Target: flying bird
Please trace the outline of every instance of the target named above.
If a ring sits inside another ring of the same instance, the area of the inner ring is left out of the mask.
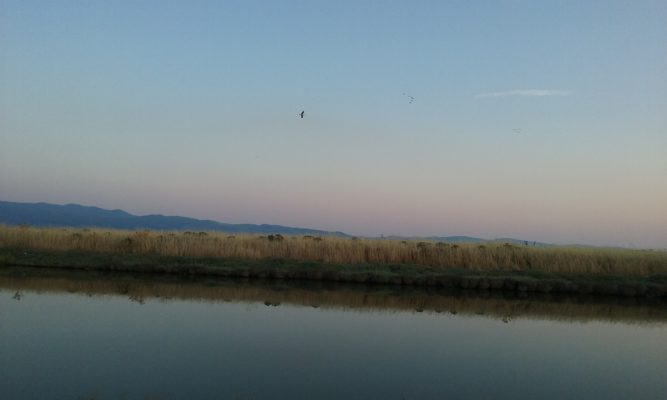
[[[522,133],[522,129],[518,128],[514,128],[513,131],[514,134],[520,134]]]
[[[303,119],[304,117],[305,111],[303,111],[297,115],[301,116],[299,117]]]

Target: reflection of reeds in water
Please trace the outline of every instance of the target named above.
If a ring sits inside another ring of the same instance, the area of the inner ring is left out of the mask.
[[[20,276],[5,271],[0,282],[0,289],[11,291],[57,293],[76,293],[90,296],[101,295],[119,295],[141,304],[150,299],[165,300],[188,300],[218,302],[238,302],[263,303],[268,306],[288,305],[388,312],[407,311],[442,313],[453,315],[482,315],[508,323],[519,318],[550,319],[572,321],[588,321],[595,320],[638,323],[667,323],[667,308],[664,303],[649,303],[635,299],[545,295],[525,297],[498,297],[430,290],[405,290],[395,291],[391,287],[354,285],[308,284],[288,285],[284,283],[266,282],[215,281],[211,280],[193,282],[144,280],[127,275],[96,277],[92,274],[53,274],[48,272],[43,276]]]
[[[659,251],[592,248],[537,247],[492,243],[481,245],[389,240],[354,239],[335,237],[289,236],[273,235],[264,236],[246,235],[229,236],[222,233],[137,231],[10,227],[0,225],[0,247],[52,251],[85,251],[118,254],[138,254],[189,257],[213,257],[242,260],[287,259],[299,261],[314,261],[338,264],[405,264],[438,267],[453,267],[477,270],[539,270],[556,273],[614,274],[645,275],[667,273],[667,252]]]

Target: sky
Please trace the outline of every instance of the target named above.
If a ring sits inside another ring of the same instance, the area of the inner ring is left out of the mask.
[[[60,1],[0,0],[0,201],[76,203],[143,214],[179,215],[231,223],[264,223],[342,231],[355,235],[468,235],[486,238],[509,237],[555,243],[667,248],[667,2],[637,1]]]

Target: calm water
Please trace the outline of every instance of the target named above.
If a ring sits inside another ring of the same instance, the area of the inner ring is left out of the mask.
[[[548,399],[667,399],[667,311],[661,306],[544,300],[464,297],[432,292],[402,292],[398,289],[270,286],[264,287],[238,283],[157,283],[126,278],[14,277],[0,276],[0,399],[494,399],[503,398]]]

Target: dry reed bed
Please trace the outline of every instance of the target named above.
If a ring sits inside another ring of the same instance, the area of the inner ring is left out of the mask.
[[[364,311],[396,312],[401,311],[420,311],[465,315],[483,315],[493,318],[529,318],[574,321],[601,321],[635,323],[667,323],[667,311],[664,307],[635,304],[634,300],[616,303],[581,302],[576,296],[572,301],[549,301],[534,296],[523,299],[487,298],[437,294],[420,291],[411,291],[408,295],[378,291],[353,290],[349,288],[330,290],[317,287],[313,289],[281,286],[277,288],[238,282],[215,284],[163,282],[154,280],[146,281],[123,277],[87,278],[75,274],[75,278],[57,277],[14,276],[3,274],[0,284],[0,289],[11,291],[21,291],[24,296],[30,292],[45,293],[75,293],[98,296],[119,295],[140,303],[150,299],[168,300],[175,299],[193,301],[262,303],[275,306],[280,304]]]
[[[207,257],[244,260],[285,259],[300,261],[312,261],[336,264],[399,264],[420,265],[441,268],[462,268],[481,271],[512,271],[537,270],[550,273],[613,274],[645,276],[655,274],[667,274],[667,252],[661,251],[596,248],[554,247],[528,247],[499,243],[490,243],[483,245],[330,237],[259,235],[230,235],[222,233],[198,232],[129,231],[119,230],[44,228],[0,226],[0,248],[16,248],[49,251],[78,251],[123,254],[138,254],[189,257]]]

